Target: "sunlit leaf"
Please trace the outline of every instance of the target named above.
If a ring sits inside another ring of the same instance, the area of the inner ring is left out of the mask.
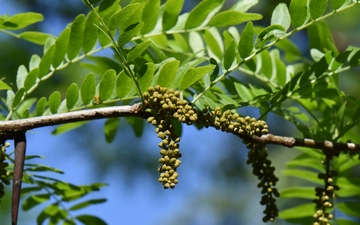
[[[85,77],[85,78],[82,83],[80,93],[82,101],[84,105],[88,105],[92,100],[95,95],[95,87],[96,85],[95,80],[95,76],[92,72]]]
[[[11,90],[12,89],[9,85],[4,82],[0,80],[0,91],[3,90]]]
[[[254,98],[253,97],[249,89],[244,85],[240,83],[234,83],[235,87],[236,90],[240,98],[242,99],[246,102],[250,101]]]
[[[228,10],[219,13],[212,18],[208,25],[211,26],[227,26],[236,25],[249,21],[259,20],[263,18],[261,14],[249,13],[245,13],[232,10]]]
[[[307,5],[308,0],[291,0],[291,2],[289,8],[289,9],[291,20],[293,27],[297,28],[301,26],[306,23],[309,18],[309,12],[308,3]]]
[[[320,185],[323,184],[323,180],[319,179],[317,173],[312,172],[307,170],[293,169],[286,169],[280,172],[284,175],[295,177],[309,181]]]
[[[35,83],[38,77],[39,71],[39,70],[40,69],[36,68],[34,69],[28,73],[25,80],[24,85],[25,90],[28,91]]]
[[[123,70],[118,76],[116,84],[116,92],[119,98],[121,98],[125,97],[129,95],[131,90],[132,90],[134,85],[133,81],[130,77],[129,78]]]
[[[133,47],[127,55],[127,57],[128,61],[132,61],[141,56],[142,53],[147,49],[151,42],[152,41],[147,41],[143,42]]]
[[[154,75],[155,69],[155,64],[151,62],[147,62],[143,67],[141,67],[137,74],[139,84],[142,91],[143,92],[147,91],[148,87],[150,86]]]
[[[109,29],[112,30],[113,30],[122,26],[137,10],[141,5],[140,3],[134,3],[126,6],[119,11],[113,15],[111,17],[109,23]]]
[[[79,98],[79,92],[78,85],[76,83],[72,83],[67,90],[66,97],[66,105],[68,109],[72,109],[75,105],[77,102]]]
[[[327,1],[321,0],[309,0],[309,5],[310,15],[311,15],[313,19],[315,19],[323,15],[327,7]]]
[[[93,49],[95,45],[97,40],[98,34],[99,29],[94,25],[96,24],[97,26],[98,22],[98,19],[95,13],[91,11],[87,16],[85,22],[83,34],[82,48],[84,53],[87,53]]]
[[[71,29],[67,48],[67,55],[70,60],[74,59],[80,52],[81,46],[82,48],[83,40],[83,35],[85,27],[85,15],[81,14],[76,17],[74,21],[71,25]],[[88,41],[86,40],[84,40],[84,41]]]
[[[116,80],[116,71],[111,69],[112,70],[108,70],[103,76],[100,82],[99,87],[99,95],[101,100],[104,101],[108,100],[112,95],[114,91]]]
[[[141,30],[141,33],[144,34],[148,33],[153,30],[157,22],[158,15],[160,7],[160,0],[147,0],[144,4],[144,9],[142,13],[142,20],[144,23],[144,25]]]
[[[287,6],[285,3],[279,3],[274,10],[272,14],[271,21],[271,25],[276,24],[278,24],[284,27],[285,31],[289,29],[291,22],[291,20],[288,7]]]
[[[253,47],[254,35],[253,26],[252,22],[248,22],[240,36],[240,41],[238,47],[238,51],[240,55],[240,57],[244,59],[251,54]]]
[[[313,199],[316,197],[315,194],[315,188],[313,187],[295,186],[291,186],[293,187],[288,187],[281,190],[280,192],[280,196],[283,198],[298,198]]]
[[[24,28],[32,24],[42,21],[44,17],[43,16],[42,14],[33,12],[26,12],[24,13],[20,13],[8,18],[0,23],[0,28],[4,28],[6,30],[16,30]]]
[[[25,93],[25,89],[23,88],[22,88],[18,90],[15,95],[13,100],[11,108],[15,108],[16,107],[20,104],[23,97]]]
[[[58,109],[60,105],[61,99],[61,95],[59,91],[56,91],[52,93],[49,97],[49,108],[51,113],[53,114],[57,113]]]
[[[235,53],[236,45],[234,40],[232,40],[228,46],[225,51],[223,62],[224,68],[226,70],[228,70],[231,66],[232,65],[235,58]]]
[[[204,66],[196,68],[191,68],[184,74],[182,79],[180,83],[180,90],[184,90],[186,89],[202,78],[204,75],[208,73],[216,67],[213,65],[207,65],[209,66]]]
[[[26,31],[19,34],[19,36],[23,39],[28,41],[31,42],[36,43],[34,44],[44,45],[46,40],[48,37],[52,37],[52,35],[45,33],[34,31]]]
[[[121,46],[125,45],[127,43],[140,31],[144,24],[143,22],[140,22],[133,24],[128,27],[119,35],[118,40],[118,45]]]
[[[68,48],[68,44],[70,35],[71,28],[67,28],[63,30],[63,31],[57,39],[56,42],[56,46],[55,51],[53,55],[52,65],[56,68],[63,62],[64,58]]]
[[[220,7],[223,2],[223,0],[204,0],[199,3],[190,13],[185,24],[185,29],[190,29],[195,28],[203,24],[206,18],[215,10],[217,11],[220,10]]]
[[[172,60],[162,65],[159,69],[158,77],[157,80],[157,84],[163,87],[168,87],[172,84],[175,79],[180,63],[178,60]]]
[[[46,106],[47,106],[47,99],[44,97],[43,97],[39,99],[37,103],[36,108],[35,114],[36,116],[40,116],[44,114]]]
[[[315,204],[313,203],[306,203],[308,204],[303,204],[287,209],[280,211],[279,216],[280,219],[291,219],[307,217],[311,217],[310,219],[312,219],[312,215],[316,212]]]
[[[120,2],[120,0],[103,0],[100,5],[99,8],[99,12],[100,16],[104,17],[109,14],[115,9],[117,8]]]
[[[165,31],[170,29],[173,27],[174,27],[178,20],[179,14],[180,13],[184,3],[184,0],[169,0],[165,2],[163,15],[162,20],[162,26]]]

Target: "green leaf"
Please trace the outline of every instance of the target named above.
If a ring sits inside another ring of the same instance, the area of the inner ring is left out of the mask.
[[[89,225],[107,225],[104,221],[97,217],[92,215],[78,215],[80,216],[76,216],[75,218],[84,224]]]
[[[235,10],[241,12],[245,12],[253,6],[257,4],[258,2],[258,0],[241,0],[239,1],[230,8],[233,10]]]
[[[168,87],[174,82],[180,63],[181,62],[177,60],[173,60],[168,62],[167,62],[160,67],[159,69],[158,76],[156,84],[160,85],[162,87]]]
[[[22,88],[18,90],[15,95],[13,100],[11,108],[12,108],[12,109],[17,107],[21,102],[23,97],[25,94],[25,90],[26,89]]]
[[[208,66],[204,66],[195,68],[191,68],[188,70],[186,72],[183,76],[183,77],[180,83],[180,90],[184,90],[188,88],[203,77],[203,76],[212,71],[215,67],[214,65],[206,65]]]
[[[36,116],[40,116],[44,114],[46,106],[47,106],[47,99],[44,97],[42,97],[42,99],[41,97],[37,103],[35,113]]]
[[[55,37],[49,34],[44,33],[35,31],[27,31],[19,34],[19,37],[30,42],[41,45],[44,45],[48,37]]]
[[[245,13],[232,10],[228,10],[219,13],[212,18],[208,25],[211,26],[227,26],[236,25],[249,21],[259,20],[263,18],[261,14],[251,13]]]
[[[137,72],[137,76],[140,87],[142,91],[143,92],[147,91],[148,87],[150,87],[155,71],[155,64],[151,62],[149,62],[140,68],[141,69]]]
[[[261,31],[257,37],[256,42],[256,46],[257,48],[261,48],[265,45],[267,41],[271,41],[274,38],[280,37],[284,35],[285,35],[285,28],[278,24],[274,24],[265,28]]]
[[[28,74],[28,72],[25,66],[24,65],[20,65],[22,66],[19,66],[16,77],[16,84],[18,89],[22,88],[23,86],[24,88],[24,83],[26,78]]]
[[[53,56],[52,65],[56,68],[61,64],[65,57],[68,47],[68,45],[70,34],[71,29],[70,28],[66,28],[60,35],[57,39],[55,44],[56,46],[55,52],[54,52]]]
[[[327,6],[327,1],[321,0],[308,0],[310,1],[309,4],[310,14],[314,20],[315,19],[318,18],[323,15],[326,10]]]
[[[31,195],[27,198],[24,201],[22,205],[22,209],[25,211],[27,211],[36,206],[40,204],[49,200],[51,195],[49,194],[38,194],[36,195]]]
[[[234,40],[232,40],[226,49],[225,52],[223,60],[224,69],[227,70],[231,67],[235,58],[235,53],[236,45]]]
[[[154,29],[155,25],[156,25],[160,7],[160,0],[147,0],[144,4],[144,9],[142,13],[142,21],[144,22],[144,26],[142,28],[141,33],[144,34],[148,33]]]
[[[190,29],[198,27],[203,24],[206,19],[209,15],[210,14],[220,10],[221,5],[223,4],[223,0],[204,0],[199,3],[190,13],[186,21],[185,25],[185,29]]]
[[[0,91],[3,90],[11,90],[12,89],[9,85],[4,82],[0,80]]]
[[[257,56],[258,61],[262,62],[257,64],[261,66],[261,72],[269,79],[271,78],[273,69],[272,66],[271,58],[269,52],[265,50],[266,51],[263,51],[259,54]]]
[[[313,187],[295,186],[291,186],[293,187],[288,187],[281,190],[280,192],[280,196],[283,198],[300,198],[309,199],[313,199],[316,197],[315,194],[315,188]]]
[[[99,15],[102,17],[104,17],[111,13],[114,10],[119,6],[120,0],[103,0],[100,5],[99,8]]]
[[[67,55],[69,60],[71,60],[75,58],[80,52],[81,46],[82,48],[83,41],[83,37],[85,26],[85,17],[82,13],[76,17],[74,21],[71,25],[71,29],[67,49]],[[87,41],[88,40],[84,40],[85,41]]]
[[[243,31],[240,37],[240,40],[238,46],[238,51],[240,55],[240,57],[244,59],[250,55],[252,51],[253,47],[254,35],[253,26],[252,22],[248,22]]]
[[[118,118],[110,118],[108,119],[107,119],[104,125],[104,132],[105,138],[107,142],[107,143],[111,143],[114,139],[118,129],[120,123],[120,119]]]
[[[124,45],[130,41],[134,36],[138,34],[138,33],[141,29],[143,27],[144,23],[140,21],[140,22],[133,24],[129,26],[119,35],[118,40],[118,44],[120,47]]]
[[[238,94],[240,98],[244,100],[244,102],[248,102],[252,100],[253,98],[253,97],[250,91],[246,86],[241,83],[234,82],[236,83],[234,83],[236,91]]]
[[[81,88],[80,92],[82,101],[84,105],[88,105],[92,100],[95,95],[95,91],[96,85],[95,80],[95,76],[92,72],[85,77],[85,78],[81,86]]]
[[[136,136],[137,137],[141,137],[142,133],[143,135],[144,125],[144,120],[140,118],[134,117],[126,117],[127,122],[131,125]]]
[[[283,28],[284,26],[285,31],[289,29],[291,22],[291,20],[288,8],[286,4],[285,3],[281,3],[277,5],[272,14],[271,21],[271,25],[276,24],[281,25]]]
[[[88,53],[89,52],[93,49],[96,44],[99,29],[94,25],[98,25],[99,22],[97,17],[95,13],[92,10],[87,16],[85,22],[83,35],[82,48],[84,53]]]
[[[295,219],[299,218],[310,217],[312,218],[312,215],[316,212],[316,208],[314,203],[306,203],[308,204],[303,204],[290,208],[292,209],[287,209],[280,211],[279,216],[280,219],[286,219],[284,220],[291,219]]]
[[[129,96],[130,93],[134,86],[133,80],[130,77],[129,78],[123,70],[119,75],[117,79],[116,88],[116,92],[119,98],[123,98]]]
[[[198,32],[192,31],[194,32],[190,32],[189,35],[188,42],[189,40],[189,45],[192,50],[198,57],[206,55],[205,54],[205,48],[203,40]]]
[[[302,57],[302,53],[301,52],[294,43],[290,40],[286,38],[287,39],[282,39],[274,45],[284,52],[285,56],[285,59],[288,61],[294,61],[298,60]]]
[[[39,70],[40,69],[36,68],[34,69],[27,74],[29,75],[27,75],[24,83],[24,87],[27,92],[35,83],[38,77],[39,71]]]
[[[310,45],[310,49],[314,48],[319,50],[320,51],[325,53],[329,51],[333,51],[336,56],[338,52],[338,51],[334,43],[334,41],[332,37],[332,34],[327,23],[327,22],[323,20],[313,24],[307,28],[307,32],[309,37]]]
[[[222,43],[222,39],[220,35],[218,34],[218,30],[214,28],[212,28],[208,30],[204,30],[203,37],[208,47],[211,51],[218,59],[222,59],[223,55]]]
[[[162,18],[162,27],[165,32],[173,27],[174,27],[178,20],[178,18],[184,3],[184,0],[169,0],[165,2],[164,6],[164,10]]]
[[[348,219],[342,218],[337,218],[334,220],[338,223],[336,224],[343,225],[358,225],[360,224],[356,221]]]
[[[13,16],[4,20],[5,21],[1,21],[0,28],[4,28],[6,30],[16,30],[24,28],[32,24],[42,21],[44,17],[43,16],[42,14],[33,12],[27,12],[25,13],[20,13]]]
[[[36,68],[38,68],[41,60],[40,56],[36,55],[38,54],[33,54],[35,55],[32,55],[29,63],[29,71],[31,71]]]
[[[359,214],[358,210],[360,207],[360,203],[358,202],[341,202],[337,204],[338,209],[343,213],[347,214],[349,216],[353,216],[359,218],[360,218],[360,214]]]
[[[43,224],[43,223],[46,219],[54,216],[58,213],[59,209],[59,207],[57,203],[55,203],[48,206],[38,215],[37,220],[37,224]]]
[[[105,101],[109,99],[112,95],[114,91],[116,80],[116,71],[111,69],[112,70],[108,70],[103,76],[100,82],[99,87],[99,96],[102,101]]]
[[[84,202],[79,203],[69,208],[69,210],[73,211],[85,208],[91,205],[103,203],[107,201],[107,199],[103,198],[99,199],[94,199],[88,200]]]
[[[116,29],[122,26],[138,9],[141,5],[140,3],[132,3],[134,4],[130,4],[123,8],[119,11],[112,15],[109,22],[109,29],[112,30]]]
[[[72,83],[67,90],[66,97],[66,105],[68,109],[72,109],[75,106],[79,99],[79,92],[78,85],[76,83]]]
[[[323,180],[320,180],[318,177],[317,173],[312,172],[307,170],[293,169],[286,169],[280,172],[284,175],[291,176],[303,179],[308,181],[311,182],[321,185],[323,184]]]
[[[61,102],[61,95],[59,91],[56,91],[52,93],[49,97],[49,108],[51,113],[53,114],[57,113],[59,107]]]
[[[359,193],[360,185],[360,178],[344,177],[339,177],[336,179],[336,183],[339,184],[341,188],[336,193],[337,196],[344,198],[351,197],[360,196],[360,191]]]
[[[308,0],[291,0],[291,2],[289,8],[290,15],[292,24],[294,28],[297,28],[303,25],[308,21],[309,17],[309,10],[307,4]]]
[[[333,9],[336,10],[342,7],[347,0],[331,0],[331,4]]]
[[[52,132],[53,135],[59,135],[66,132],[73,130],[82,126],[83,126],[83,125],[88,123],[88,121],[79,121],[81,122],[77,122],[69,123],[57,126]]]
[[[53,55],[55,51],[56,46],[54,45],[52,45],[45,53],[41,60],[40,64],[39,65],[39,73],[38,77],[41,78],[47,74],[50,70],[50,67],[52,63],[53,57]]]
[[[146,42],[141,42],[141,43],[133,47],[127,55],[127,59],[128,61],[132,61],[138,58],[148,47],[151,43],[151,41],[144,41]]]

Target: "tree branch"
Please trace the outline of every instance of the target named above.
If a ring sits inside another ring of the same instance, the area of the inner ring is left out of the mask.
[[[133,116],[143,118],[147,118],[154,115],[143,110],[141,102],[131,105],[106,107],[95,109],[90,109],[72,112],[63,113],[52,115],[9,121],[0,121],[0,139],[2,140],[13,139],[19,133],[32,129],[42,127],[82,121],[115,117],[124,117]],[[271,134],[263,135],[259,137],[255,135],[251,137],[244,135],[236,134],[241,138],[250,141],[257,141],[266,144],[271,144],[282,145],[291,148],[297,146],[314,148],[323,150],[325,154],[336,155],[344,150],[353,150],[353,153],[359,153],[360,149],[360,145],[352,143],[335,143],[328,141],[317,141],[310,139],[306,139],[299,138],[278,136]]]
[[[41,127],[50,126],[68,123],[75,122],[106,118],[117,117],[125,117],[132,116],[144,118],[151,116],[151,113],[145,112],[142,108],[141,103],[137,103],[133,105],[119,106],[107,107],[95,109],[90,109],[72,112],[62,113],[51,115],[9,121],[0,121],[0,136],[4,139],[14,139],[14,138],[18,132],[25,132],[28,130]]]

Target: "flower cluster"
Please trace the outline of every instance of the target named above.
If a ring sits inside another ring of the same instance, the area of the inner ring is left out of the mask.
[[[4,188],[5,190],[4,184],[9,185],[10,182],[8,176],[8,172],[7,172],[6,168],[8,165],[7,161],[6,163],[5,161],[6,157],[5,149],[11,144],[7,143],[4,145],[0,144],[0,199],[5,195]]]
[[[336,196],[334,192],[335,190],[339,190],[340,189],[337,185],[333,185],[333,178],[338,175],[336,171],[331,171],[327,170],[326,174],[322,173],[318,173],[318,178],[324,180],[325,186],[326,187],[316,187],[315,189],[317,198],[319,199],[314,199],[313,202],[317,204],[316,205],[317,212],[313,215],[314,221],[313,225],[330,225],[330,221],[333,217],[332,213],[327,213],[325,209],[329,209],[333,207],[333,203],[330,202],[330,200],[335,198]],[[325,164],[329,164],[328,160],[327,160],[322,163]]]

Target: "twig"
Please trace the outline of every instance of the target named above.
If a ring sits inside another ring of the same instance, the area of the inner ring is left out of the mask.
[[[8,121],[0,121],[0,135],[2,139],[14,139],[14,138],[18,132],[25,132],[28,130],[41,127],[63,124],[67,123],[99,119],[115,117],[124,117],[133,116],[137,117],[146,118],[150,116],[150,113],[146,112],[142,109],[141,103],[137,103],[133,105],[119,106],[107,107],[95,109],[90,109],[72,112],[62,113],[57,114],[31,118]]]

